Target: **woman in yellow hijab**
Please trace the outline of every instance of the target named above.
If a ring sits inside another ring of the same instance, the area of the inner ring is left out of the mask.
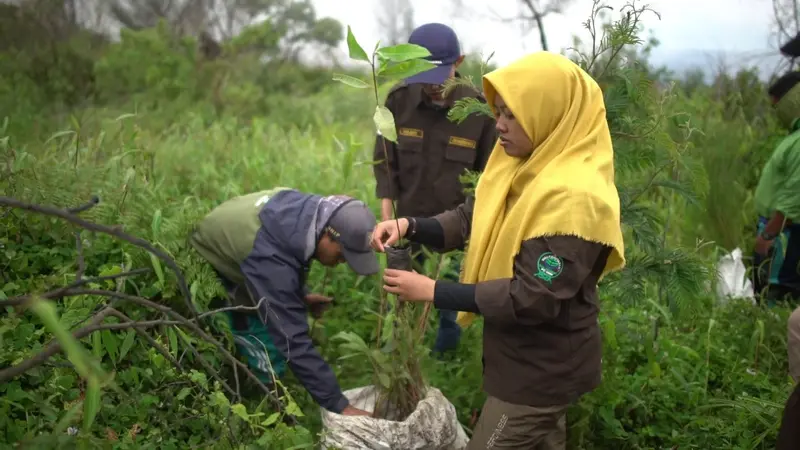
[[[384,289],[406,301],[433,302],[436,308],[461,311],[458,322],[466,327],[477,315],[483,316],[483,349],[484,389],[488,396],[468,449],[565,449],[565,415],[568,407],[600,384],[602,343],[598,320],[597,281],[609,272],[625,266],[618,193],[614,183],[613,151],[602,91],[593,79],[565,56],[539,51],[486,75],[482,81],[486,98],[496,117],[499,138],[476,189],[475,197],[453,210],[431,218],[405,218],[378,223],[373,236],[372,246],[380,252],[403,237],[445,251],[468,247],[460,283],[437,281],[413,272],[385,270]]]

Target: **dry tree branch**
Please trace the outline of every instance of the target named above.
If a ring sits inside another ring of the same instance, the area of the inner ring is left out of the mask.
[[[60,343],[54,339],[44,350],[32,357],[23,361],[16,365],[0,370],[0,384],[5,383],[13,378],[22,374],[42,364],[51,357],[62,350]],[[77,330],[72,333],[75,339],[81,339],[95,331],[102,322],[111,312],[109,308],[102,310],[93,317],[88,325]]]
[[[144,330],[143,330],[138,327],[132,327],[137,334],[143,338],[177,368],[181,372],[185,371],[183,367],[178,360],[177,360],[161,345]],[[111,307],[110,308],[110,314],[120,319],[133,324],[135,322],[123,313]]]
[[[47,206],[30,204],[10,197],[0,196],[0,205],[31,211],[46,215],[60,218],[85,229],[109,235],[141,248],[158,257],[174,272],[179,287],[189,311],[196,316],[198,313],[192,301],[191,294],[185,279],[180,269],[170,256],[143,239],[132,236],[122,231],[120,226],[110,227],[90,222],[80,218],[74,214],[85,211],[99,203],[99,199],[95,196],[85,205],[77,208],[65,210]]]
[[[39,295],[37,297],[51,299],[59,298],[68,290],[77,288],[89,284],[98,283],[102,281],[111,280],[139,275],[151,272],[151,269],[146,268],[142,268],[116,274],[87,278],[83,278],[68,285]],[[13,306],[21,306],[37,296],[32,294],[27,294],[20,296],[12,297],[6,300],[0,301],[0,307]]]
[[[124,293],[99,289],[88,289],[83,286],[106,280],[118,279],[150,272],[150,269],[138,269],[118,274],[88,278],[84,278],[85,264],[80,232],[76,233],[76,243],[78,254],[78,269],[74,283],[37,295],[33,294],[23,295],[0,301],[0,307],[13,307],[24,310],[33,299],[57,299],[74,296],[98,296],[112,299],[105,307],[91,317],[86,325],[71,332],[76,339],[82,339],[97,331],[132,329],[152,345],[179,370],[183,371],[183,365],[144,331],[149,328],[164,326],[173,326],[187,329],[202,340],[213,345],[234,368],[236,387],[232,388],[214,368],[186,338],[182,333],[178,333],[179,338],[187,349],[196,356],[198,362],[237,400],[241,397],[239,383],[239,369],[264,392],[270,403],[280,411],[285,411],[281,399],[250,371],[248,367],[229,352],[224,345],[208,334],[201,327],[200,320],[221,312],[257,310],[266,299],[262,299],[254,306],[241,306],[225,307],[198,314],[195,308],[184,277],[174,260],[145,240],[126,234],[118,228],[101,225],[78,218],[75,214],[87,210],[99,202],[96,196],[85,205],[76,208],[60,210],[52,207],[30,204],[8,197],[0,197],[0,205],[26,210],[64,219],[84,229],[107,234],[142,248],[163,260],[174,272],[186,302],[193,314],[192,318],[186,318],[169,307],[141,297]],[[62,350],[60,343],[54,338],[44,350],[16,365],[0,370],[0,384],[43,364],[50,358]],[[132,303],[161,313],[166,318],[159,320],[135,321],[115,308],[121,303]],[[122,323],[102,323],[107,316],[117,317]],[[296,419],[287,413],[285,420],[290,425],[296,424]]]
[[[107,329],[138,329],[164,325],[184,326],[204,340],[214,345],[221,354],[232,364],[240,369],[263,390],[273,405],[281,410],[285,409],[275,394],[266,386],[241,362],[230,353],[223,344],[204,332],[199,326],[168,307],[143,298],[123,293],[96,289],[70,289],[59,294],[64,297],[72,296],[89,295],[103,296],[120,300],[115,304],[129,302],[155,310],[165,314],[174,320],[158,320],[143,322],[130,321],[122,324],[101,324],[102,320],[113,312],[107,308],[95,315],[90,324],[74,332],[73,336],[78,340],[96,331]],[[61,350],[60,344],[56,341],[52,341],[46,349],[33,357],[7,369],[0,370],[0,383],[3,383],[41,364]],[[189,349],[198,357],[198,361],[207,369],[214,378],[218,379],[230,394],[238,396],[238,392],[229,386],[197,351],[193,346],[188,345]],[[212,314],[219,311],[214,310],[205,314]],[[48,298],[46,293],[39,298]]]

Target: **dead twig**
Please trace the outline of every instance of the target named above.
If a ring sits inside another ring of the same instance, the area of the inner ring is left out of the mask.
[[[31,300],[34,296],[45,299],[51,299],[60,297],[69,290],[90,284],[97,283],[108,280],[115,280],[121,278],[135,276],[151,272],[151,269],[143,268],[111,275],[88,278],[83,278],[63,287],[41,294],[28,294],[20,296],[12,297],[6,300],[0,301],[0,307],[11,306],[20,306]]]
[[[171,321],[151,321],[151,325],[173,325],[185,327],[205,341],[211,343],[232,365],[236,366],[262,390],[273,405],[280,410],[284,410],[282,403],[279,398],[250,371],[248,367],[229,352],[224,345],[201,329],[193,320],[188,319],[171,309],[170,307],[153,302],[144,298],[124,293],[97,289],[70,289],[59,294],[65,297],[85,295],[101,296],[120,300],[119,304],[129,302],[163,313],[172,319]],[[47,354],[42,357],[43,352],[17,365],[0,371],[0,384],[42,363],[48,358],[59,351],[60,346],[52,348],[48,347]],[[84,337],[94,331],[99,323],[94,323],[79,330],[83,333],[80,337]],[[205,366],[207,370],[211,370],[211,374],[215,376],[215,371],[203,358],[198,361]],[[223,386],[232,394],[237,395],[235,391],[223,381]],[[194,348],[190,346],[190,351],[197,352]],[[288,419],[294,423],[294,418],[290,417]],[[126,328],[135,328],[129,324]],[[44,298],[46,294],[39,297]],[[108,324],[117,326],[119,324]]]
[[[32,204],[20,201],[16,199],[3,196],[0,196],[0,205],[21,209],[60,218],[80,227],[92,231],[109,235],[141,248],[158,257],[172,270],[177,280],[178,286],[191,313],[196,316],[198,313],[192,301],[192,297],[185,279],[180,269],[172,258],[162,250],[156,248],[150,243],[143,239],[132,236],[122,231],[120,227],[111,227],[90,222],[80,218],[75,214],[89,209],[97,204],[100,200],[95,196],[88,204],[72,209],[60,209],[52,207]]]
[[[174,358],[170,353],[153,338],[142,329],[139,327],[132,327],[137,334],[144,339],[176,367],[182,372],[185,371],[181,363]],[[110,314],[129,323],[135,323],[130,318],[121,312],[113,308],[110,308]]]
[[[8,368],[0,370],[0,384],[5,383],[14,378],[42,364],[51,357],[62,350],[60,343],[55,339],[43,350],[34,356]],[[77,330],[72,333],[75,339],[81,339],[89,335],[98,329],[98,327],[102,322],[111,312],[110,307],[102,310],[91,319],[89,324],[84,327]]]
[[[100,202],[96,196],[85,205],[69,209],[62,209],[26,203],[9,197],[0,197],[0,206],[22,209],[63,219],[84,229],[109,235],[137,246],[158,257],[174,272],[185,301],[192,315],[188,318],[169,307],[139,296],[108,290],[84,288],[85,286],[109,280],[117,280],[150,272],[150,269],[137,269],[118,274],[88,278],[84,277],[86,268],[81,231],[76,233],[77,264],[76,279],[73,283],[41,294],[27,294],[0,301],[0,307],[11,306],[23,311],[34,299],[56,299],[75,296],[98,296],[112,299],[109,303],[88,319],[88,324],[71,332],[75,339],[82,339],[97,331],[110,330],[133,330],[157,350],[179,370],[184,371],[183,365],[144,330],[155,327],[172,326],[186,329],[200,339],[213,345],[233,367],[236,386],[232,388],[210,363],[206,360],[188,339],[186,333],[178,333],[178,337],[186,349],[192,353],[200,364],[238,401],[241,397],[239,382],[239,369],[264,392],[270,403],[280,411],[285,411],[280,398],[253,374],[246,365],[233,356],[224,345],[201,329],[200,320],[221,312],[236,311],[256,311],[266,299],[262,299],[254,306],[237,306],[225,307],[199,314],[194,306],[191,295],[184,277],[174,260],[165,253],[144,240],[125,233],[118,227],[110,227],[93,223],[80,218],[76,214],[87,210]],[[49,358],[62,351],[61,343],[53,339],[44,350],[14,366],[0,370],[0,384],[5,382],[45,363]],[[133,320],[116,308],[123,303],[131,303],[162,313],[164,319],[139,321]],[[122,323],[102,323],[108,315],[121,319]],[[287,414],[286,423],[295,425],[297,419]]]

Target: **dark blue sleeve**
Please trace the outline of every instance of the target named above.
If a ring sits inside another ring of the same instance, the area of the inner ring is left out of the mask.
[[[303,290],[298,284],[300,267],[275,252],[260,248],[257,242],[254,250],[240,265],[247,281],[248,288],[257,302],[262,298],[267,297],[258,312],[277,348],[286,359],[291,370],[318,404],[329,411],[339,413],[350,404],[341,390],[334,373],[315,348],[312,342],[307,321],[307,307],[301,295]],[[259,236],[256,242],[264,237]]]

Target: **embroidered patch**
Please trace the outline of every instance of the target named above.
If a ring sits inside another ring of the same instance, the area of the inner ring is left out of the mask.
[[[563,269],[563,260],[550,252],[546,252],[540,256],[537,262],[537,272],[535,276],[549,283],[550,283],[562,273]]]
[[[466,148],[475,149],[476,147],[476,141],[468,139],[455,136],[451,136],[449,139],[449,145],[454,145]]]
[[[422,130],[413,128],[399,128],[398,132],[400,136],[412,137],[417,138],[418,138],[422,139],[424,134]]]

